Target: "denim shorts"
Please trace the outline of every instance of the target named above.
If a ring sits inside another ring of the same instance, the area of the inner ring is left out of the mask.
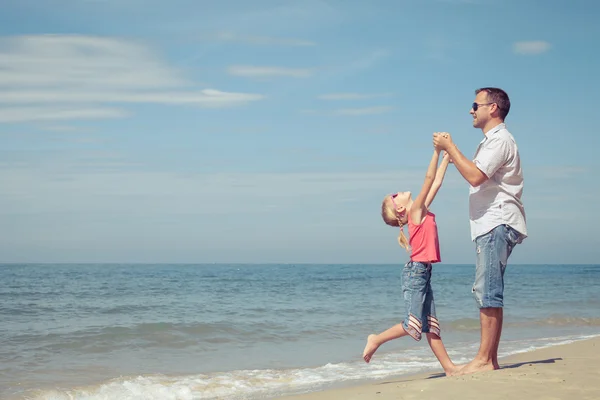
[[[404,266],[402,277],[402,286],[403,294],[406,310],[405,318],[402,324],[406,332],[417,341],[421,340],[422,333],[432,333],[440,337],[440,329],[439,322],[436,317],[434,297],[431,285],[432,267],[431,263],[414,262],[410,261]]]
[[[475,240],[476,248],[476,268],[475,281],[472,288],[472,292],[474,296],[479,308],[498,308],[503,307],[504,287],[504,275],[508,260],[514,247],[519,243],[521,243],[524,237],[517,231],[508,225],[503,224],[497,226],[489,232],[476,238]]]

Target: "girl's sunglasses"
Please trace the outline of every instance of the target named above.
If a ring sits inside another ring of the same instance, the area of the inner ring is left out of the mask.
[[[394,199],[396,198],[398,194],[396,193],[390,195],[392,203],[393,203],[395,209],[399,208],[398,207],[396,204]]]
[[[390,195],[392,203],[393,203],[395,212],[398,208],[397,204],[396,204],[394,199],[396,198],[398,194],[396,193]],[[400,216],[403,216],[405,212],[405,211],[401,213]]]

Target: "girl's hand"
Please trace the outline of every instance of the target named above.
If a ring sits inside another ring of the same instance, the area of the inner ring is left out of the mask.
[[[443,153],[443,158],[448,160],[450,162],[448,163],[453,163],[452,159],[450,157],[449,152],[448,154],[445,150]]]

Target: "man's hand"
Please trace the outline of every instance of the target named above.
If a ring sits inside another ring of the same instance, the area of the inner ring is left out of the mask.
[[[450,134],[446,132],[435,132],[433,135],[433,144],[437,151],[438,150],[446,150],[453,144],[452,139]]]

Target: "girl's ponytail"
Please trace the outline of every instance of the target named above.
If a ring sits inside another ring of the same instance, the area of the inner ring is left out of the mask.
[[[400,233],[398,237],[398,241],[399,245],[403,248],[408,252],[410,252],[409,243],[404,233],[404,232],[403,228],[404,224],[399,223],[400,231]]]

